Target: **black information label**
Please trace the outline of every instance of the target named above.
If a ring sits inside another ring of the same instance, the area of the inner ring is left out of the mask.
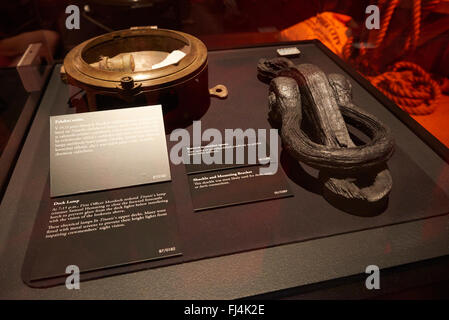
[[[27,259],[24,278],[30,281],[63,276],[68,265],[75,265],[80,269],[81,273],[128,264],[176,256],[181,254],[178,233],[176,210],[170,184],[168,182],[130,188],[126,188],[51,199],[41,207],[34,228]]]
[[[293,195],[282,171],[278,170],[274,175],[262,175],[259,171],[262,167],[257,165],[247,167],[210,172],[198,174],[193,174],[188,176],[191,191],[194,210],[197,211],[226,206],[287,197]]]
[[[185,152],[187,156],[188,160],[185,166],[187,174],[199,173],[254,165],[259,164],[265,164],[271,161],[277,162],[277,148],[274,155],[276,159],[271,159],[270,155],[272,151],[266,142],[245,142],[238,144],[234,141],[232,144],[224,142],[220,144],[213,144],[198,146],[191,146],[186,148]]]

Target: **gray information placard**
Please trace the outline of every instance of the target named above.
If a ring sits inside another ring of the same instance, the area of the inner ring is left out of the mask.
[[[50,163],[51,193],[52,197],[145,184],[171,180],[162,110],[160,105],[55,116],[50,117]]]

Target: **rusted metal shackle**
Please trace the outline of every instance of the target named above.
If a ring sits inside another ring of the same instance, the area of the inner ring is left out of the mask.
[[[293,158],[320,170],[320,178],[328,191],[347,199],[357,199],[369,202],[377,202],[387,197],[392,187],[392,179],[386,163],[394,151],[394,141],[389,129],[377,119],[352,103],[352,89],[349,81],[340,74],[325,75],[317,66],[310,64],[295,65],[291,60],[285,58],[261,59],[258,65],[258,78],[265,82],[270,82],[269,95],[269,118],[281,127],[281,136],[284,147]],[[369,137],[370,141],[362,145],[356,145],[350,136],[346,124],[350,124]],[[304,120],[309,124],[306,133],[300,126]]]

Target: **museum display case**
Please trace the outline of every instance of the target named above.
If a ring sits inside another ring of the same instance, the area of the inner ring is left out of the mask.
[[[0,210],[1,298],[73,298],[68,281],[72,270],[78,270],[83,294],[77,298],[221,299],[238,298],[367,298],[448,297],[449,214],[449,0],[312,1],[198,0],[85,0],[73,1],[31,0],[16,4],[2,4],[4,18],[0,42],[2,140],[1,175],[4,192]],[[365,281],[371,266],[381,270],[382,287],[371,291]]]

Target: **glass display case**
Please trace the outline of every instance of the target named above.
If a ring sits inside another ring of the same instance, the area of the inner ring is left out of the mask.
[[[0,102],[1,162],[0,181],[4,193],[0,211],[1,261],[10,277],[0,279],[0,298],[71,298],[70,291],[65,290],[68,264],[80,269],[84,298],[303,298],[406,298],[423,288],[421,297],[448,297],[449,205],[449,0],[321,0],[317,1],[205,0],[27,0],[0,4]],[[373,265],[382,271],[382,289],[365,288],[366,271]],[[111,288],[126,286],[133,289],[123,293]],[[147,284],[159,288],[148,292]],[[264,174],[265,167],[277,169]]]

